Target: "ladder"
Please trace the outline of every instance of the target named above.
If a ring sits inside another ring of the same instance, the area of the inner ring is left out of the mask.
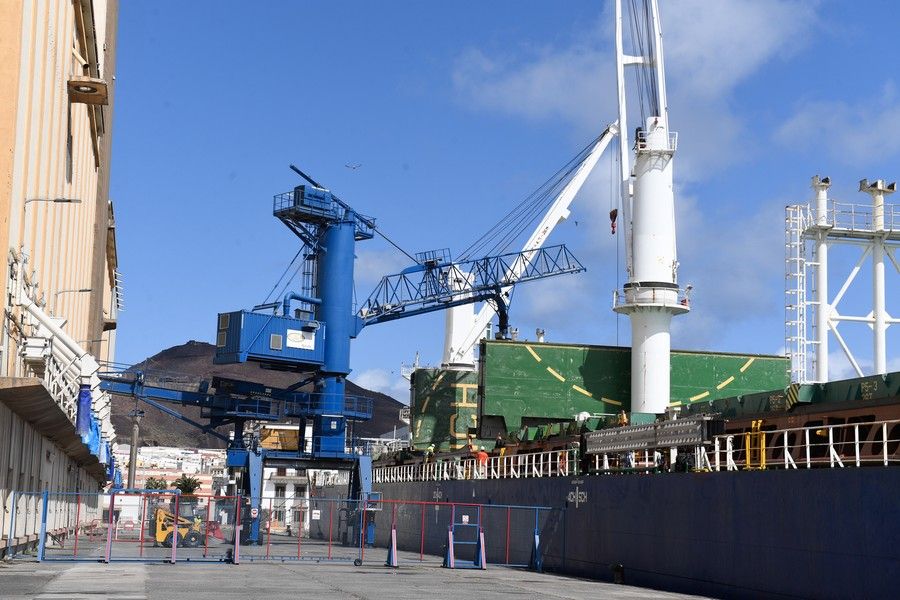
[[[766,446],[765,433],[762,429],[763,420],[760,419],[751,421],[751,431],[745,434],[745,470],[764,470],[766,467]]]
[[[809,207],[802,205],[786,206],[785,250],[785,344],[790,360],[790,382],[803,383],[808,382],[807,293],[807,280],[806,240],[804,234],[806,227],[806,212]]]

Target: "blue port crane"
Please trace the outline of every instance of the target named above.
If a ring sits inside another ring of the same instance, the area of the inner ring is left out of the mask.
[[[150,381],[143,373],[132,370],[103,374],[101,386],[108,391],[137,398],[192,425],[228,440],[227,466],[241,471],[241,492],[249,503],[245,541],[260,542],[259,530],[261,485],[264,465],[303,468],[345,469],[351,471],[348,499],[358,504],[372,500],[370,457],[355,452],[347,438],[348,422],[372,418],[372,400],[346,395],[345,380],[350,371],[350,345],[364,327],[475,302],[489,301],[500,315],[500,334],[504,336],[508,327],[509,287],[518,283],[585,271],[581,263],[562,245],[453,263],[448,249],[408,255],[415,263],[400,273],[386,276],[357,310],[353,301],[355,244],[381,234],[372,218],[362,215],[302,171],[290,165],[307,183],[274,197],[272,213],[300,239],[301,278],[299,291],[288,291],[280,301],[218,314],[215,364],[255,362],[264,368],[302,372],[306,377],[289,389],[275,389],[256,383],[216,377],[187,390],[163,381]],[[276,451],[260,447],[257,441],[244,435],[249,421],[282,421],[286,419],[298,420],[301,439],[298,451]],[[200,406],[203,423],[187,418],[169,405]],[[235,433],[229,440],[214,430],[221,425],[234,425]],[[310,444],[303,438],[307,421],[313,425]],[[310,383],[313,391],[300,390]],[[375,533],[366,532],[367,541]]]

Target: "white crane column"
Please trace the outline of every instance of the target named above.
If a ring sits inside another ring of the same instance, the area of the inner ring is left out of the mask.
[[[616,29],[619,120],[623,133],[620,137],[622,167],[622,197],[628,279],[621,295],[617,290],[614,311],[630,316],[632,328],[631,387],[631,413],[653,415],[665,412],[670,402],[670,324],[672,316],[689,311],[686,298],[679,298],[674,210],[673,159],[676,148],[676,136],[669,132],[661,33],[657,0],[649,0],[651,20],[644,25],[652,39],[648,56],[629,56],[624,53],[621,2],[616,1]],[[624,132],[627,128],[626,113],[625,70],[627,66],[652,70],[655,104],[647,107],[649,115],[636,134],[633,179],[628,166],[630,159]]]
[[[815,217],[818,230],[816,240],[816,307],[816,382],[828,383],[829,360],[828,339],[828,325],[830,306],[828,291],[828,231],[832,225],[828,219],[827,211],[828,193],[831,183],[828,177],[822,178],[815,176],[812,180],[812,186],[816,195],[816,210]]]
[[[873,350],[874,374],[886,374],[887,370],[886,347],[886,339],[887,317],[885,297],[885,281],[884,258],[885,235],[884,212],[884,196],[895,191],[895,185],[886,186],[884,180],[878,180],[871,184],[866,180],[861,180],[860,185],[860,190],[871,195],[873,202],[873,244],[872,248],[873,266]]]
[[[673,174],[674,137],[670,136],[662,117],[651,117],[636,141],[637,152],[634,171],[634,193],[631,205],[631,275],[624,287],[624,301],[615,307],[618,312],[629,315],[632,327],[632,344],[631,405],[633,413],[660,414],[667,409],[670,397],[670,323],[673,315],[688,312],[688,305],[679,300],[675,236]]]

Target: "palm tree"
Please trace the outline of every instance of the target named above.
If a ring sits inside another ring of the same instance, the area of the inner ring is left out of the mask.
[[[182,473],[180,477],[173,481],[172,486],[174,488],[180,490],[183,495],[193,495],[196,490],[201,487],[201,484],[197,478]]]
[[[163,490],[168,488],[169,486],[168,482],[163,477],[157,478],[152,476],[148,477],[144,484],[144,489],[154,489]]]

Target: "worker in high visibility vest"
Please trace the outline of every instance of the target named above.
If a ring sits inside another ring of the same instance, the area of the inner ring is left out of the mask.
[[[487,477],[487,466],[489,457],[484,446],[481,446],[479,450],[476,455],[477,462],[478,466],[479,475],[478,476],[483,479]]]

